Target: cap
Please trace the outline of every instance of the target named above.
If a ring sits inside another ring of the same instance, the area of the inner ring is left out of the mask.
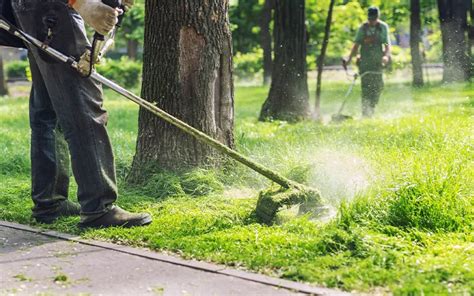
[[[368,19],[371,20],[375,20],[379,18],[380,16],[380,11],[378,7],[373,6],[368,9]]]

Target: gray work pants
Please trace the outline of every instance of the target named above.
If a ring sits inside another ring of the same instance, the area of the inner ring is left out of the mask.
[[[35,48],[29,48],[30,52],[29,56],[33,81],[33,89],[30,102],[31,147],[32,169],[32,195],[35,205],[34,211],[40,213],[54,209],[60,201],[67,197],[68,176],[62,164],[67,163],[67,157],[57,147],[55,128],[60,125],[69,149],[73,173],[78,186],[78,199],[81,206],[81,216],[92,219],[106,212],[117,197],[116,179],[113,154],[106,128],[108,114],[103,108],[102,86],[88,78],[83,78],[66,64],[55,62]],[[84,52],[88,43],[83,21],[79,15],[62,0],[12,0],[13,11],[17,22],[21,29],[39,39],[49,42],[51,46],[70,56],[77,57]]]
[[[373,115],[375,107],[379,102],[384,86],[383,75],[381,74],[369,74],[362,77],[361,81],[362,95],[362,112],[363,116],[367,117],[371,117]],[[376,69],[372,71],[383,71],[380,69]],[[361,72],[361,76],[364,72]]]

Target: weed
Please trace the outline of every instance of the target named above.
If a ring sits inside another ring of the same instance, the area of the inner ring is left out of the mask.
[[[32,279],[23,274],[18,274],[14,276],[12,276],[16,279],[23,282],[31,282],[32,280]]]
[[[57,275],[56,275],[53,281],[57,283],[63,283],[68,282],[69,279],[67,275],[63,274],[59,274]]]

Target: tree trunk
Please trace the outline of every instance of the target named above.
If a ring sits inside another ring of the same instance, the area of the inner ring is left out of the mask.
[[[469,79],[470,62],[467,50],[466,30],[467,18],[467,1],[463,0],[438,0],[439,17],[440,19],[443,44],[443,55],[444,67],[443,80],[447,82],[464,81]]]
[[[325,32],[320,54],[317,60],[317,83],[316,94],[315,115],[317,120],[321,120],[321,111],[320,106],[321,102],[322,80],[322,76],[324,67],[324,63],[331,32],[331,27],[333,16],[333,11],[335,3],[335,0],[331,0],[326,21]]]
[[[260,120],[269,120],[274,119],[279,120],[296,121],[309,117],[309,98],[307,78],[307,66],[306,61],[307,43],[305,21],[305,0],[276,0],[275,5],[275,16],[274,33],[275,43],[275,58],[273,66],[273,70],[272,81],[269,95],[262,108],[260,116]]]
[[[3,96],[8,95],[8,90],[5,73],[4,68],[3,55],[0,51],[0,96]]]
[[[421,29],[420,0],[411,0],[411,11],[410,34],[410,44],[412,60],[413,82],[414,87],[421,87],[424,85],[423,72],[423,63],[422,56],[420,50],[420,44],[422,33]]]
[[[142,96],[166,111],[229,146],[233,147],[233,113],[234,93],[232,75],[232,57],[231,36],[228,17],[229,1],[187,0],[180,1],[170,0],[146,1],[143,81]],[[193,138],[142,109],[139,115],[139,128],[136,153],[128,180],[132,182],[137,181],[146,173],[145,167],[175,170],[186,169],[206,165],[214,165],[218,163],[218,155],[212,148],[200,143]]]
[[[474,51],[473,53],[474,47],[474,4],[471,0],[470,5],[470,20],[469,41],[469,53],[471,61],[471,67],[470,74],[471,78],[474,77]]]
[[[265,0],[265,2],[262,11],[260,24],[261,30],[261,46],[263,50],[263,85],[270,85],[271,81],[272,74],[273,60],[272,35],[270,28],[270,26],[272,19],[272,14],[275,4],[275,0]]]
[[[130,39],[128,40],[127,41],[127,56],[132,60],[136,60],[138,56],[138,50],[139,42],[136,40]]]

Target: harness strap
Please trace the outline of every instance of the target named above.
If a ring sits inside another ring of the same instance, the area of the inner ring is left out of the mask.
[[[365,22],[363,26],[364,30],[364,32],[366,35],[370,27],[370,24],[367,22]],[[381,31],[381,24],[378,22],[375,27],[376,27],[376,30]]]

